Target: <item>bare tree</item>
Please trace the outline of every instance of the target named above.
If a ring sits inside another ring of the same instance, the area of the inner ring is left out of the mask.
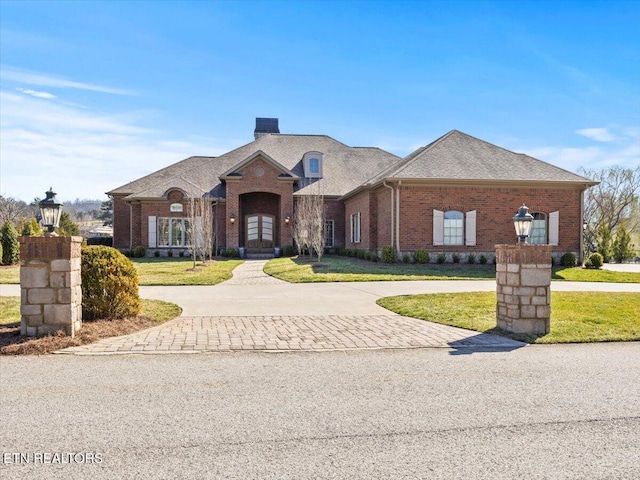
[[[198,241],[196,242],[199,253],[203,263],[207,263],[207,257],[210,261],[212,257],[213,241],[213,233],[212,212],[210,200],[204,196],[199,199],[199,204],[200,221],[196,223],[199,230],[196,234],[196,238]]]
[[[186,226],[186,230],[188,249],[193,262],[193,269],[196,269],[196,264],[198,249],[197,245],[198,241],[197,223],[199,218],[199,210],[200,204],[198,200],[193,197],[189,199],[188,222]]]
[[[15,199],[11,197],[5,197],[0,194],[0,225],[5,223],[8,219],[15,226],[21,218],[31,218],[33,215],[33,210],[23,201]]]
[[[581,169],[581,174],[600,183],[585,191],[584,220],[586,221],[585,242],[587,246],[594,246],[599,242],[598,231],[608,231],[614,234],[623,221],[629,233],[639,232],[640,228],[640,209],[638,205],[640,194],[640,165],[634,169],[623,169],[619,165],[599,171]]]
[[[326,221],[326,210],[324,202],[324,194],[319,184],[317,182],[317,192],[312,194],[302,195],[297,198],[296,207],[294,214],[293,237],[300,255],[307,249],[311,257],[314,251],[320,263],[326,243],[325,225]]]

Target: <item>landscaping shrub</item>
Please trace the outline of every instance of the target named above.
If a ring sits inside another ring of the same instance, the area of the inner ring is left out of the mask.
[[[575,267],[577,262],[574,254],[567,252],[561,256],[560,263],[562,266],[567,267]]]
[[[282,253],[284,257],[291,257],[295,256],[295,250],[293,246],[294,245],[285,245],[283,248]]]
[[[485,255],[481,255],[479,259],[479,263],[483,265],[487,263],[488,261],[487,257]]]
[[[86,239],[86,244],[89,246],[93,246],[98,245],[107,246],[111,247],[113,244],[113,237],[92,237]]]
[[[2,265],[13,265],[19,263],[20,253],[20,249],[17,231],[11,222],[7,219],[0,230],[0,242],[2,245]]]
[[[229,258],[234,258],[238,257],[238,253],[236,249],[229,247],[224,251],[223,256]]]
[[[357,249],[357,257],[360,259],[365,259],[365,257],[366,251],[362,249]]]
[[[146,250],[144,246],[140,245],[134,248],[132,252],[132,256],[135,258],[141,258],[145,257],[146,253]]]
[[[130,260],[114,248],[102,246],[89,246],[82,249],[81,269],[82,287],[82,303],[83,319],[87,320],[102,319],[118,319],[136,316],[140,313],[141,303],[138,292],[138,278],[136,270]]]
[[[612,248],[613,259],[618,263],[622,263],[633,258],[635,254],[634,249],[634,245],[631,243],[632,239],[623,222],[618,229]]]
[[[169,257],[173,257],[173,252],[172,250],[168,250],[167,256]]]
[[[158,258],[159,256],[160,258],[160,251],[156,250],[155,252],[154,250],[154,257]]]
[[[468,257],[467,258],[467,262],[470,264],[474,264],[476,259],[476,257],[475,253],[469,253]]]
[[[184,257],[185,253],[184,251],[180,251],[179,253],[179,257],[182,257],[180,258]]]
[[[385,245],[382,249],[382,261],[385,263],[396,263],[397,258],[397,254],[395,248],[389,245]]]
[[[459,263],[461,258],[459,253],[458,252],[454,252],[452,255],[452,259],[453,263]]]
[[[437,263],[440,264],[444,264],[446,261],[446,254],[442,253],[441,253],[437,255]]]
[[[585,263],[585,267],[588,268],[600,269],[604,263],[604,259],[601,253],[595,252],[590,255]]]
[[[417,249],[414,253],[414,259],[416,263],[425,264],[430,262],[430,256],[428,252],[426,250],[422,249]]]
[[[402,262],[406,264],[411,262],[411,257],[409,253],[404,253],[402,257]]]

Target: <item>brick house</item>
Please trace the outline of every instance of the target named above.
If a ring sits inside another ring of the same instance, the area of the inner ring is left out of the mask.
[[[329,249],[340,247],[379,251],[386,245],[393,245],[401,254],[423,248],[433,254],[493,255],[495,244],[516,242],[512,219],[519,206],[525,203],[535,217],[529,243],[551,244],[555,258],[569,251],[579,257],[582,245],[583,192],[594,183],[585,178],[523,154],[515,153],[454,130],[403,158],[377,148],[348,146],[325,135],[295,135],[279,133],[278,120],[258,118],[254,132],[255,140],[218,157],[191,157],[108,192],[114,203],[114,246],[125,250],[142,244],[150,255],[157,249],[163,255],[172,250],[184,250],[188,241],[185,228],[190,198],[206,198],[211,205],[216,245],[220,248],[242,248],[247,252],[273,252],[275,248],[292,244],[292,220],[297,198],[322,191],[325,200],[327,245]]]

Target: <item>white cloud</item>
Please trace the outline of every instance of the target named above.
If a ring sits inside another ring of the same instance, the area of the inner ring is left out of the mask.
[[[41,197],[49,186],[53,185],[61,199],[88,198],[103,198],[105,192],[192,155],[218,155],[236,147],[238,143],[228,144],[233,140],[217,141],[207,138],[173,138],[165,132],[145,127],[141,122],[146,112],[122,112],[116,115],[102,115],[92,111],[28,96],[2,91],[0,97],[3,106],[1,124],[2,140],[0,144],[1,172],[0,194],[29,201],[36,196]]]
[[[602,142],[614,142],[618,138],[610,132],[608,128],[584,128],[576,131],[578,134],[595,141]]]
[[[53,99],[57,98],[56,96],[50,93],[46,92],[38,91],[28,89],[20,88],[15,89],[27,95],[30,95],[39,98],[49,99]]]
[[[135,95],[135,93],[127,90],[87,83],[75,81],[52,75],[17,69],[9,66],[2,66],[0,73],[3,79],[25,84],[57,88],[62,88],[77,89],[117,95]]]

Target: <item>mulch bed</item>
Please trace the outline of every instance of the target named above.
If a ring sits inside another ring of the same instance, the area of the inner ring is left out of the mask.
[[[158,325],[153,319],[143,316],[133,318],[114,320],[100,320],[85,322],[79,332],[72,338],[65,335],[61,332],[57,334],[38,338],[20,336],[20,324],[0,326],[0,355],[38,355],[49,354],[57,350],[74,346],[79,346],[92,343],[104,338],[126,335]]]

